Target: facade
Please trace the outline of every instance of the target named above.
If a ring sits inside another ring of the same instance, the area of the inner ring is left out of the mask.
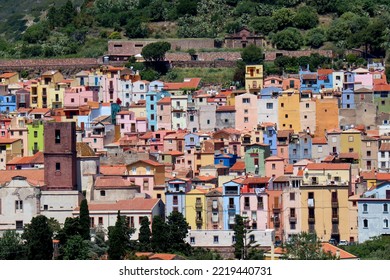
[[[257,105],[257,96],[248,93],[237,96],[235,99],[235,107],[236,111],[235,118],[235,129],[245,129],[252,130],[257,127],[258,123]]]
[[[222,188],[223,190],[223,230],[232,230],[235,223],[235,215],[240,215],[240,195],[241,189],[240,184],[234,181],[231,181],[224,183]]]
[[[37,153],[39,151],[43,152],[44,150],[44,122],[39,120],[34,120],[33,122],[29,123],[26,124],[28,132],[27,134],[28,136],[28,155],[32,155]]]
[[[186,211],[185,216],[190,228],[199,230],[202,229],[206,229],[208,220],[207,219],[207,214],[206,193],[208,193],[208,189],[197,188],[191,190],[186,193],[185,197]]]
[[[263,144],[253,144],[245,146],[245,154],[244,158],[246,170],[247,173],[251,173],[256,175],[259,176],[265,176],[265,159],[269,157],[270,155],[270,149],[269,145]]]
[[[297,134],[292,134],[290,137],[290,141],[288,146],[289,154],[289,163],[292,164],[304,159],[311,159],[312,157],[312,139],[310,135],[311,134],[303,133],[299,133]]]
[[[376,188],[371,189],[366,192],[357,200],[358,206],[358,232],[359,242],[363,242],[377,236],[390,234],[389,222],[390,218],[389,214],[390,200],[390,182],[386,182],[376,186]]]
[[[291,89],[283,92],[278,98],[278,129],[293,129],[295,133],[301,131],[300,114],[299,107],[300,109],[300,96],[299,92]]]
[[[245,72],[245,89],[246,91],[256,95],[259,95],[264,83],[263,78],[263,65],[246,65]]]

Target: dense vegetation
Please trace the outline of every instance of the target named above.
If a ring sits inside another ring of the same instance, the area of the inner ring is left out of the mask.
[[[380,236],[371,239],[362,243],[348,246],[344,246],[343,249],[357,256],[361,259],[378,260],[390,260],[390,236]]]
[[[290,50],[305,48],[331,48],[342,55],[346,49],[361,48],[371,56],[384,56],[390,42],[390,0],[275,0],[129,0],[45,0],[39,1],[13,0],[4,0],[0,5],[0,15],[3,20],[0,25],[0,57],[56,57],[77,56],[94,57],[105,53],[107,39],[143,38],[148,37],[160,38],[171,37],[209,37],[221,40],[228,33],[234,32],[245,26],[254,31],[264,35],[273,47]]]

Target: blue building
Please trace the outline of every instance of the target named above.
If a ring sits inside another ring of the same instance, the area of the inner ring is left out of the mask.
[[[9,94],[5,95],[0,95],[0,111],[1,113],[10,112],[16,111],[16,96],[14,95]]]
[[[176,211],[182,213],[184,217],[185,215],[185,198],[186,192],[190,191],[191,187],[189,181],[182,179],[176,178],[168,181],[167,184],[166,188],[165,199],[166,215],[169,216],[171,212]]]
[[[231,153],[227,154],[216,154],[214,157],[214,164],[216,165],[221,164],[225,166],[230,168],[231,167],[235,164],[238,158],[238,156],[234,154],[230,154]]]
[[[185,148],[185,150],[190,150],[197,147],[200,147],[200,135],[196,133],[189,133],[184,136]]]
[[[363,242],[373,237],[383,235],[389,235],[390,233],[389,223],[390,217],[389,213],[390,203],[390,182],[387,181],[380,184],[374,189],[372,189],[364,193],[360,199],[358,199],[358,234],[359,242]]]
[[[325,89],[333,89],[333,70],[331,69],[318,69],[317,74],[317,84],[320,90]]]
[[[300,86],[301,86],[300,90],[303,91],[310,91],[314,94],[319,94],[320,88],[317,82],[318,77],[317,72],[311,72],[309,69],[309,67],[306,68],[309,70],[302,70],[302,68],[299,72]]]
[[[354,81],[355,81],[354,77],[354,73],[350,71],[345,71],[344,74],[343,90],[347,90],[348,89],[353,90],[354,88]]]
[[[157,102],[163,98],[165,97],[169,97],[172,95],[168,92],[163,90],[164,84],[163,82],[159,81],[154,81],[150,83],[149,87],[149,91],[146,95],[146,109],[148,124],[148,129],[152,131],[158,130],[157,129]]]
[[[301,133],[297,134],[292,134],[290,137],[290,141],[288,146],[289,150],[289,163],[292,164],[304,159],[311,159],[312,157],[312,139],[310,135],[306,133]]]
[[[354,93],[353,89],[346,89],[342,91],[341,106],[342,109],[355,109],[356,107],[356,105],[354,99]]]
[[[233,229],[234,224],[235,220],[235,215],[239,215],[240,213],[240,186],[242,186],[238,183],[233,181],[230,181],[223,184],[223,194],[222,192],[223,199],[223,221],[224,229],[226,230]]]
[[[263,124],[262,126],[263,132],[263,142],[264,144],[268,144],[270,147],[271,156],[272,155],[277,155],[277,132],[276,125],[267,124]]]
[[[262,99],[266,99],[277,98],[279,94],[282,90],[280,88],[274,87],[267,87],[269,88],[265,88],[261,89],[260,94],[260,98]]]

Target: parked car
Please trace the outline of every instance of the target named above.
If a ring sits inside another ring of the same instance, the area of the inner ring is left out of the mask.
[[[344,246],[348,246],[349,244],[347,240],[340,240],[339,244],[337,245]]]
[[[337,244],[337,243],[336,239],[331,238],[329,241],[329,243],[336,246]]]

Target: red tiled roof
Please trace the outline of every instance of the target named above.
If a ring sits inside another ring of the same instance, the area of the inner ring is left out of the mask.
[[[177,150],[173,151],[169,151],[162,153],[164,154],[174,156],[179,156],[184,155],[184,153],[179,151],[175,151]]]
[[[297,176],[303,176],[304,172],[303,173],[303,169],[300,169],[299,171],[298,169]]]
[[[153,133],[151,132],[146,132],[146,133],[139,137],[139,139],[148,139],[153,138]]]
[[[181,132],[181,133],[179,132],[177,133],[175,133],[167,135],[164,138],[164,140],[174,140],[176,139],[183,140],[185,135],[188,133],[184,132],[185,133]]]
[[[158,203],[159,199],[158,199],[133,198],[135,199],[125,200],[120,200],[116,202],[112,203],[94,203],[92,202],[88,204],[88,207],[90,212],[95,211],[117,211],[121,210],[134,211],[145,211],[152,210],[154,206]],[[78,206],[75,210],[75,211],[79,211],[79,207]]]
[[[269,182],[270,178],[268,177],[248,177],[244,179],[241,183],[242,184],[265,184]]]
[[[210,181],[216,179],[216,177],[214,176],[197,176],[192,180],[195,181]]]
[[[121,176],[126,174],[127,169],[126,165],[112,165],[108,166],[104,165],[101,165],[100,168],[100,173],[104,175],[116,175]]]
[[[370,171],[364,171],[360,173],[360,176],[365,180],[372,180],[376,179],[376,174],[374,170]]]
[[[308,79],[315,80],[317,79],[317,74],[302,74],[302,78],[304,79]]]
[[[163,98],[157,102],[158,105],[163,104],[171,104],[171,97],[165,97]]]
[[[334,256],[340,255],[339,256],[339,258],[342,259],[357,259],[357,256],[354,255],[346,251],[331,244],[327,242],[322,242],[321,245],[324,252],[329,252]]]
[[[244,171],[246,167],[245,164],[245,162],[243,161],[236,161],[236,162],[230,169],[230,171]]]
[[[220,106],[215,110],[218,112],[225,112],[229,111],[234,112],[236,111],[235,106]]]
[[[350,168],[350,164],[348,163],[310,163],[307,165],[307,169],[310,170],[349,170]]]
[[[13,165],[32,164],[43,164],[44,162],[44,157],[42,152],[37,152],[36,154],[32,156],[20,157],[16,157],[11,160],[6,164],[8,165]]]
[[[284,159],[280,157],[276,156],[271,156],[267,158],[266,157],[265,161],[284,161]]]
[[[21,141],[21,139],[17,139],[5,138],[0,138],[0,144],[10,144],[14,143],[18,141]]]
[[[0,170],[0,183],[4,183],[8,182],[12,180],[12,177],[19,176],[26,177],[28,181],[37,185],[44,185],[44,170],[42,169],[24,169],[20,170]]]
[[[154,254],[148,258],[151,260],[173,260],[177,258],[177,255],[176,254],[160,253],[156,253],[158,254]]]
[[[4,79],[10,78],[16,75],[18,73],[14,72],[10,72],[12,73],[4,73],[0,75],[0,78],[6,78]]]
[[[117,188],[127,188],[133,185],[132,184],[130,181],[129,181],[118,176],[100,176],[102,177],[97,177],[95,181],[95,188],[98,189]]]
[[[377,173],[376,175],[376,179],[379,181],[390,181],[390,173]]]
[[[144,160],[140,160],[138,161],[143,162],[145,163],[156,167],[160,166],[164,166],[165,165],[161,164],[158,162],[151,160],[148,159]]]
[[[277,137],[280,138],[288,138],[290,134],[294,133],[294,130],[278,130],[277,133]]]
[[[385,143],[387,142],[383,143],[382,143],[379,149],[379,151],[383,152],[388,151],[390,151],[390,143]]]
[[[200,84],[201,78],[191,78],[189,79],[185,79],[185,81],[180,83],[164,83],[164,89],[169,90],[178,90],[188,88],[198,88],[199,84]]]
[[[343,158],[352,159],[358,160],[359,159],[359,155],[358,153],[354,153],[350,152],[352,153],[339,153],[339,158]]]
[[[121,111],[116,114],[118,115],[129,115],[133,112],[127,111]]]
[[[314,137],[312,140],[312,144],[327,144],[327,141],[325,137]]]
[[[323,162],[333,162],[333,161],[335,158],[336,157],[332,155],[328,155],[328,156],[324,158]]]
[[[37,108],[33,109],[30,113],[31,114],[44,114],[50,111],[50,109],[48,108]]]
[[[388,84],[376,84],[378,85],[374,85],[373,90],[376,91],[390,91],[390,85]]]
[[[333,73],[333,69],[318,69],[317,72],[319,75],[328,75]]]
[[[287,164],[284,169],[284,173],[287,174],[293,174],[293,172],[294,166],[291,164]]]
[[[148,119],[145,117],[138,117],[137,116],[136,121],[145,121]]]

